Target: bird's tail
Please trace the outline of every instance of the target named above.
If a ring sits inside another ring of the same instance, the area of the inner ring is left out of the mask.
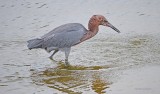
[[[35,39],[34,39],[27,41],[28,43],[27,47],[31,50],[32,49],[38,48],[42,48],[43,39],[39,39],[37,38]]]

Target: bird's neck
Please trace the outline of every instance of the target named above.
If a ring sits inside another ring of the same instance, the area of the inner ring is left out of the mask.
[[[98,26],[100,25],[96,24],[93,24],[89,23],[88,26],[88,30],[93,33],[97,33],[99,29]]]
[[[89,21],[88,27],[88,31],[87,32],[83,37],[81,40],[81,42],[89,39],[96,35],[98,33],[99,27],[98,29],[99,24]]]

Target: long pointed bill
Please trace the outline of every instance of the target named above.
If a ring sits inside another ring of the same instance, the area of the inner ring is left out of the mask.
[[[107,26],[111,28],[117,32],[120,33],[120,32],[117,28],[112,25],[113,24],[108,23]]]

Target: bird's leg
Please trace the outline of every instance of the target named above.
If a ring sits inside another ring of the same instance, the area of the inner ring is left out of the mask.
[[[65,51],[65,60],[66,66],[69,66],[70,65],[68,61],[68,59],[71,48],[66,48]]]
[[[49,57],[52,61],[54,59],[52,58],[54,55],[55,54],[60,50],[55,50],[51,56]]]
[[[66,58],[65,61],[66,66],[69,66],[70,65],[68,61],[68,58]]]

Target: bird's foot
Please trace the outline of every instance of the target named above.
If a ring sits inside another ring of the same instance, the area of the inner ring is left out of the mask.
[[[48,58],[53,62],[58,62],[55,60],[51,57]]]
[[[70,64],[66,58],[65,60],[65,64],[66,66],[70,66]]]
[[[48,53],[49,53],[52,52],[47,50],[47,49],[44,50]]]
[[[49,59],[52,60],[54,59],[50,56]]]

